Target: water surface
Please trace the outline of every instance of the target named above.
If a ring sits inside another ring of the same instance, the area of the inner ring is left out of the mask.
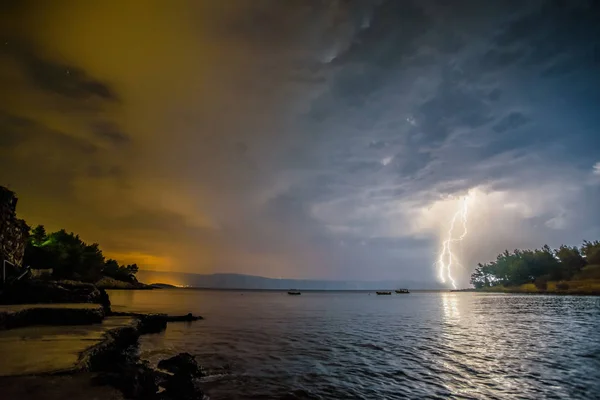
[[[520,398],[527,399],[558,398],[585,399],[600,398],[600,309],[597,298],[591,297],[424,292],[380,297],[366,292],[305,292],[300,296],[289,296],[285,293],[273,292],[177,290],[155,290],[151,291],[111,291],[110,295],[114,308],[175,314],[191,312],[205,316],[206,320],[193,323],[171,323],[164,334],[144,336],[142,340],[142,356],[152,362],[182,351],[193,353],[209,373],[204,386],[211,399],[351,399],[454,398],[497,399]]]

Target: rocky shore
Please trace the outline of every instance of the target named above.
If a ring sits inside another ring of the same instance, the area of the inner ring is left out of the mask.
[[[5,305],[0,306],[0,331],[9,334],[11,330],[34,329],[27,326],[97,326],[102,322],[119,320],[118,324],[107,324],[108,328],[96,342],[81,342],[90,344],[69,364],[48,372],[22,375],[15,373],[0,378],[0,391],[5,398],[32,398],[47,400],[67,397],[71,400],[84,399],[159,399],[163,400],[190,399],[202,399],[204,395],[199,380],[204,373],[192,355],[183,353],[159,362],[156,370],[139,358],[139,335],[162,332],[171,323],[196,321],[203,318],[191,314],[176,316],[161,314],[118,313],[111,310],[109,298],[105,291],[92,285],[70,282],[66,284],[53,282],[28,282],[19,288],[12,288],[3,292],[0,299]],[[31,361],[34,365],[41,354],[35,354]],[[8,352],[17,350],[7,342]],[[16,353],[14,359],[19,359],[20,355]]]

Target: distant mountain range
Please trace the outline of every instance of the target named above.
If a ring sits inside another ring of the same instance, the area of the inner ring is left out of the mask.
[[[412,281],[413,280],[357,281],[286,279],[277,279],[251,275],[223,273],[211,274],[201,274],[172,272],[146,271],[140,270],[137,275],[140,281],[148,284],[157,283],[165,283],[198,288],[229,289],[285,290],[291,289],[306,290],[372,290],[404,288],[411,289],[431,289],[435,290],[446,288],[435,283]]]

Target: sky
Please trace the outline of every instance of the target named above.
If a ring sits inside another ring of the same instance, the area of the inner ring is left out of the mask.
[[[151,270],[206,273],[231,272],[271,277],[356,280],[407,279],[435,284],[439,279],[435,264],[455,213],[468,203],[466,223],[460,217],[453,234],[466,236],[452,245],[455,258],[452,274],[459,287],[467,286],[472,268],[507,249],[580,244],[584,240],[600,239],[600,23],[600,9],[593,1],[301,1],[297,0],[177,1],[2,1],[0,11],[0,185],[9,186],[19,197],[18,213],[31,224],[76,232],[87,242],[99,242],[106,255]]]

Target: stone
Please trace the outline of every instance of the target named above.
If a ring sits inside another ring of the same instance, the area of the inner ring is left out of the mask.
[[[167,359],[161,360],[158,364],[158,368],[165,370],[175,375],[186,375],[192,377],[201,377],[204,375],[202,369],[197,363],[194,356],[188,353],[181,353],[177,355]]]
[[[167,316],[167,322],[190,322],[200,320],[204,318],[200,316],[195,316],[191,313],[181,316]]]
[[[109,385],[116,388],[121,391],[126,398],[135,399],[153,399],[157,398],[157,393],[159,389],[157,382],[157,373],[145,363],[137,363],[135,364],[124,364],[120,366],[114,371],[102,373],[95,378],[95,383],[102,385]]]
[[[200,400],[204,398],[204,394],[201,388],[201,384],[199,380],[183,374],[175,374],[166,381],[164,394],[162,392],[162,398],[166,400]]]
[[[148,314],[144,315],[139,315],[140,323],[140,331],[142,334],[157,333],[161,332],[165,330],[167,326],[167,316],[164,314]]]

